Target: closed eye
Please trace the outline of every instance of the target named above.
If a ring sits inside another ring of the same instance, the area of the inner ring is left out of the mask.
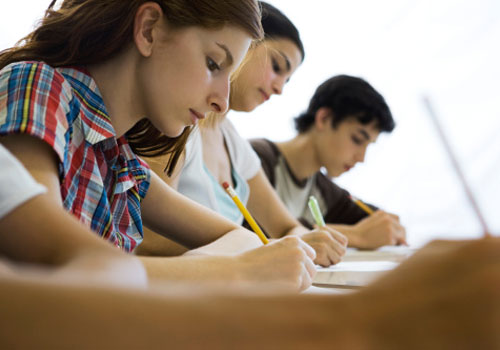
[[[362,145],[363,141],[359,138],[357,136],[353,135],[354,136],[351,136],[353,142],[357,145]]]
[[[280,74],[281,72],[281,68],[279,64],[275,58],[272,58],[272,66],[273,70],[276,74]]]

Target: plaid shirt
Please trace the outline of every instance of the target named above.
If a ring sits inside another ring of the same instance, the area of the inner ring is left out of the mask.
[[[117,139],[96,83],[83,68],[54,68],[42,62],[18,62],[7,66],[0,71],[0,135],[23,133],[34,136],[48,143],[59,157],[59,165],[60,189],[64,207],[101,236],[130,253],[142,240],[143,236],[140,202],[145,196],[150,182],[150,171],[147,165],[136,156],[123,136]]]

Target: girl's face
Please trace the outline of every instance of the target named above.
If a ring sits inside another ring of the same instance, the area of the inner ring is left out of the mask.
[[[155,127],[167,136],[174,137],[179,136],[186,126],[194,125],[209,112],[226,112],[228,107],[230,76],[240,63],[248,50],[251,40],[250,36],[237,26],[226,26],[221,29],[212,30],[196,27],[189,27],[156,33],[160,38],[154,47],[150,56],[142,58],[138,65],[137,76],[138,83],[137,90],[146,117],[152,122]]]
[[[380,132],[376,127],[375,122],[364,125],[355,118],[349,118],[343,121],[334,129],[331,125],[331,116],[324,121],[325,123],[316,136],[316,151],[321,166],[326,168],[328,175],[332,177],[337,177],[353,168],[359,162],[363,162],[364,160],[367,148],[370,144],[376,141]]]
[[[291,40],[285,39],[266,39],[264,42],[258,45],[249,52],[249,58],[242,66],[231,86],[231,110],[250,112],[266,101],[274,94],[281,94],[285,84],[301,63],[302,59],[301,53],[297,46]]]

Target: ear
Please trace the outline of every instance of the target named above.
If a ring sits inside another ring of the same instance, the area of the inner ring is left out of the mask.
[[[139,7],[136,14],[134,24],[134,32],[133,32],[135,44],[138,50],[143,56],[148,57],[152,54],[154,44],[158,39],[158,35],[161,28],[163,13],[161,7],[156,2],[147,2]]]
[[[331,128],[332,116],[333,118],[332,113],[330,109],[326,107],[321,107],[316,111],[315,118],[315,128],[319,131],[323,131],[328,129],[326,128]]]

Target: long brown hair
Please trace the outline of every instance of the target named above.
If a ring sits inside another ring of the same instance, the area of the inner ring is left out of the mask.
[[[39,25],[36,29],[17,43],[14,47],[0,52],[0,69],[13,62],[28,60],[42,61],[54,67],[68,66],[89,65],[104,61],[114,56],[132,43],[135,14],[141,5],[151,1],[160,5],[169,24],[174,28],[193,26],[215,29],[228,24],[239,26],[255,39],[260,39],[263,35],[259,6],[256,0],[64,0],[59,9],[54,8],[55,0],[51,3]],[[186,128],[179,137],[171,138],[164,135],[155,128],[147,119],[143,119],[127,132],[126,136],[130,145],[136,154],[150,157],[173,153],[166,173],[171,174],[179,157],[182,152],[191,128]]]

